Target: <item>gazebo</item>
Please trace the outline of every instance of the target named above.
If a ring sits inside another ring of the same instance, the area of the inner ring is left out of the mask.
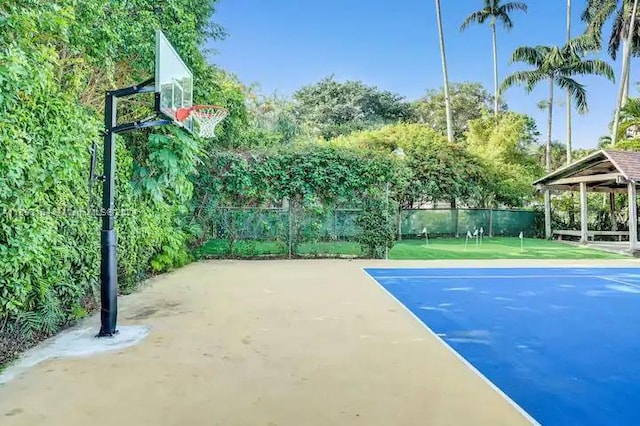
[[[573,236],[580,237],[581,244],[588,244],[589,237],[602,236],[618,236],[621,242],[622,238],[628,236],[629,242],[628,250],[635,255],[638,249],[638,224],[636,194],[636,187],[640,179],[640,152],[601,150],[581,159],[554,172],[538,180],[533,184],[541,191],[580,191],[580,230],[552,230],[550,204],[545,202],[545,234],[548,239],[554,236]],[[612,221],[612,231],[588,231],[587,192],[618,193],[627,193],[629,197],[629,231],[616,231],[615,221]]]

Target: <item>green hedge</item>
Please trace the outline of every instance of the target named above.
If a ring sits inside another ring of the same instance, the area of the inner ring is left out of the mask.
[[[155,0],[118,1],[104,0],[18,0],[0,3],[0,175],[0,366],[15,353],[97,306],[101,223],[96,215],[102,197],[99,186],[91,198],[88,182],[89,147],[97,142],[100,165],[104,91],[135,84],[153,75],[154,31],[160,28],[168,35],[191,68],[197,81],[196,102],[222,104],[231,112],[221,129],[219,142],[229,145],[247,123],[243,89],[233,77],[210,65],[199,49],[206,40],[218,40],[224,31],[211,20],[217,0],[167,0],[160,9]],[[187,242],[198,232],[191,222],[188,208],[193,192],[192,175],[206,148],[204,141],[192,139],[179,130],[167,128],[133,132],[117,138],[116,229],[118,233],[118,264],[119,292],[129,292],[148,274],[166,271],[191,261]],[[122,102],[119,108],[120,121],[140,119],[149,115],[153,99],[142,96],[131,102]]]
[[[47,55],[14,47],[0,52],[0,116],[4,117],[0,125],[0,251],[0,340],[8,335],[29,339],[52,333],[68,321],[83,315],[95,306],[99,273],[99,250],[100,220],[94,215],[100,204],[99,187],[90,207],[88,186],[89,146],[100,138],[102,127],[99,115],[81,106],[61,90],[55,79],[56,62]],[[117,147],[117,221],[120,292],[127,292],[151,272],[161,272],[186,263],[190,258],[185,244],[190,235],[185,229],[185,209],[178,200],[156,199],[135,185],[133,156],[119,137]],[[189,185],[180,199],[190,199],[191,189]],[[0,365],[4,358],[0,349]]]

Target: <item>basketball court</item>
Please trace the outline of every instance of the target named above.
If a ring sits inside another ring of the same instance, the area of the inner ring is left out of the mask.
[[[620,425],[631,420],[640,397],[640,380],[633,363],[640,349],[634,331],[640,317],[640,265],[634,259],[562,262],[550,260],[405,262],[328,260],[251,262],[231,261],[199,262],[149,281],[134,295],[117,298],[115,210],[115,135],[122,132],[163,125],[176,125],[203,138],[215,138],[215,129],[228,112],[219,106],[193,104],[193,78],[189,70],[163,33],[156,32],[155,76],[140,84],[107,92],[105,99],[104,176],[95,176],[96,148],[92,150],[91,182],[103,182],[101,253],[101,312],[31,351],[0,374],[0,416],[3,426],[158,425],[466,425],[585,424],[611,421]],[[117,99],[143,93],[154,93],[153,115],[130,123],[117,123]]]
[[[417,318],[518,405],[544,425],[577,425],[634,424],[640,399],[640,375],[635,367],[636,356],[640,351],[635,325],[640,321],[640,269],[585,267],[539,268],[427,269],[416,268],[368,269],[368,273]]]
[[[625,338],[632,331],[619,328],[638,315],[629,309],[638,303],[639,294],[606,286],[628,286],[639,272],[636,261],[573,261],[567,270],[561,262],[527,261],[536,270],[521,270],[524,261],[490,261],[490,262],[384,262],[384,261],[204,261],[152,280],[140,292],[121,298],[120,327],[148,327],[149,335],[136,345],[89,356],[49,359],[22,372],[0,387],[0,415],[4,425],[389,425],[389,424],[513,425],[533,423],[530,416],[549,425],[567,419],[548,409],[552,397],[579,390],[573,395],[574,408],[584,405],[580,401],[595,405],[595,410],[615,400],[622,416],[634,407],[629,404],[638,394],[627,388],[627,393],[607,394],[632,381],[637,386],[632,368],[626,378],[610,378],[633,361],[627,355],[638,343]],[[523,292],[539,292],[542,296],[520,296],[532,298],[530,309],[496,310],[499,305],[512,303],[515,308],[524,306],[515,302],[500,300]],[[556,314],[540,324],[531,323],[554,311],[548,303],[568,305],[567,309],[580,309],[574,318],[558,309]],[[441,311],[421,307],[442,306],[445,302],[461,306],[463,313],[448,319]],[[587,375],[576,383],[565,383],[563,373],[580,368]],[[596,379],[611,384],[596,394],[589,393]],[[626,282],[596,281],[593,277],[619,278]],[[98,317],[78,326],[97,328]],[[555,334],[536,336],[535,330],[551,331],[555,323]],[[591,269],[596,262],[604,268],[613,266],[632,269]],[[593,346],[586,348],[578,344],[590,336]],[[609,364],[599,357],[611,349]],[[450,290],[468,286],[480,291]],[[580,295],[586,292],[600,292],[598,296]],[[476,269],[490,265],[500,270]]]

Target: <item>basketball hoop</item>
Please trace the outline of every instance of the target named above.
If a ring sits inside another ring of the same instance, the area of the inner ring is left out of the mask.
[[[183,122],[190,118],[196,123],[198,135],[203,138],[211,138],[215,137],[215,128],[228,114],[228,110],[220,106],[208,105],[195,105],[188,108],[179,108],[176,112],[176,120]]]

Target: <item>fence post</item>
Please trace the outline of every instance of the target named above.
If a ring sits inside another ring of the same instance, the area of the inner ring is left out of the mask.
[[[489,238],[492,238],[493,236],[493,210],[492,206],[489,210]]]
[[[289,239],[288,256],[290,260],[292,257],[292,253],[293,231],[293,213],[292,204],[290,201],[288,206],[289,228]]]
[[[330,236],[330,238],[334,240],[338,240],[337,225],[337,208],[334,207],[333,210],[333,221],[332,225],[333,227],[332,232]]]
[[[460,237],[459,236],[459,210],[457,207],[455,200],[451,202],[450,217],[452,232],[452,236],[456,238]]]
[[[390,226],[389,207],[389,182],[386,183],[386,188],[385,213],[385,239],[386,241],[386,236],[389,236],[386,233],[389,229],[388,226]],[[388,242],[385,241],[385,256],[385,260],[388,260]]]

